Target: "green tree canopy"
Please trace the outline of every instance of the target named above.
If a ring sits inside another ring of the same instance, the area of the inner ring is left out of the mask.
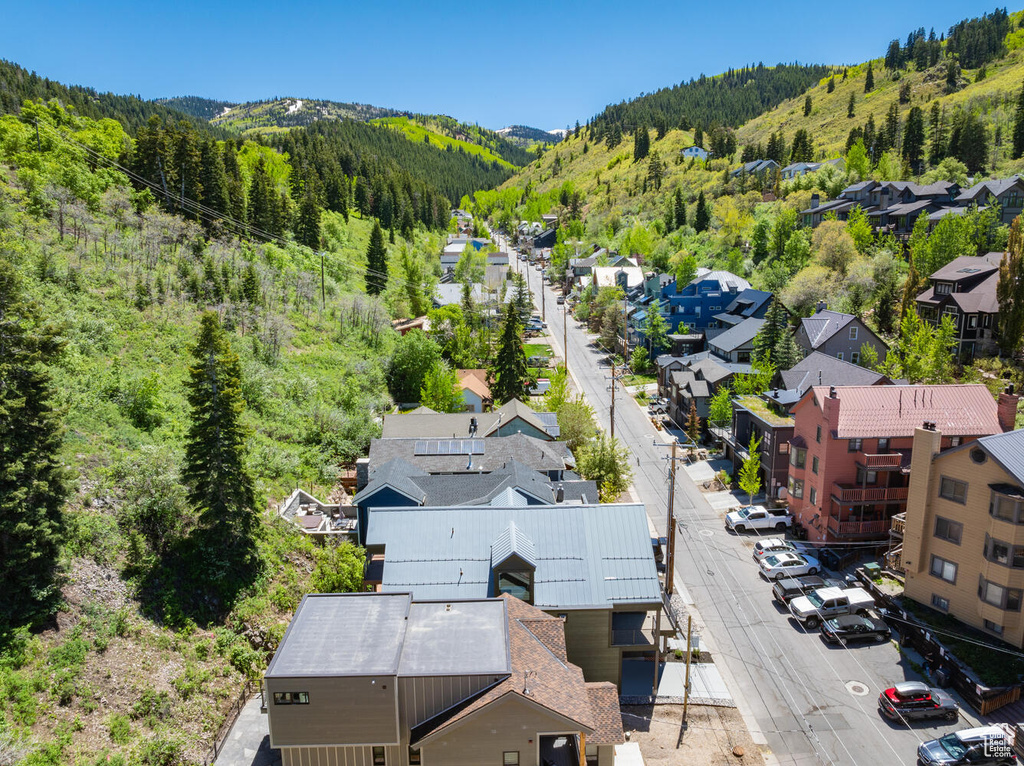
[[[386,376],[389,389],[394,400],[399,403],[412,403],[417,401],[427,375],[441,360],[441,348],[419,329],[414,329],[399,338],[388,363]]]
[[[584,479],[597,481],[601,502],[614,502],[628,486],[632,476],[628,450],[618,440],[601,433],[593,440],[581,448],[577,455],[577,470]]]
[[[490,389],[495,405],[499,406],[514,398],[522,399],[530,378],[522,338],[523,327],[521,316],[514,300],[506,304],[498,350],[491,372]]]
[[[459,384],[458,373],[442,361],[430,368],[425,377],[420,392],[420,404],[438,412],[452,413],[463,411],[464,402]]]

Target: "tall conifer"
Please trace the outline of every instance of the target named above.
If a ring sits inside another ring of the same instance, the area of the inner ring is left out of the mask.
[[[365,276],[366,289],[368,293],[375,295],[381,293],[387,286],[388,277],[387,252],[383,232],[379,221],[375,221],[368,246],[367,253],[367,268]]]

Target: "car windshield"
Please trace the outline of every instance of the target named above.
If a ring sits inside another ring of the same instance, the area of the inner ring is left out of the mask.
[[[955,733],[944,736],[938,742],[950,756],[957,759],[962,758],[968,753],[967,749],[961,741],[957,738]]]
[[[740,518],[744,518],[744,519],[748,517],[750,513],[750,509],[745,507],[738,510],[737,514]]]
[[[810,602],[814,607],[819,608],[824,604],[823,600],[814,592],[812,592],[806,596]]]
[[[767,566],[774,566],[778,565],[780,561],[779,557],[775,556],[768,556],[764,559]]]

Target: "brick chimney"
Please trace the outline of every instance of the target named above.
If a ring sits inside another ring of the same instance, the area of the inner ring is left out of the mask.
[[[816,310],[818,312],[827,310],[828,306],[827,301],[821,300],[817,303]]]
[[[1013,384],[1010,384],[1005,391],[999,394],[997,406],[997,417],[1003,432],[1014,431],[1017,411],[1020,396],[1015,394]]]
[[[823,418],[828,425],[830,430],[834,430],[838,424],[840,405],[840,400],[835,386],[830,386],[828,393],[821,405]]]
[[[940,452],[942,435],[933,422],[924,422],[914,433],[902,560],[909,577],[922,572],[927,563],[922,560],[920,553],[924,537],[930,533],[928,505],[933,468],[933,458]]]

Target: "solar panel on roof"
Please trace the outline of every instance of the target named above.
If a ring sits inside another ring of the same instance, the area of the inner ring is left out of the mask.
[[[415,442],[414,449],[414,455],[424,455],[429,454],[427,450],[427,442],[424,440],[419,440]]]
[[[462,439],[448,439],[444,440],[416,440],[414,447],[414,454],[418,456],[459,455],[481,455],[485,453],[485,441],[481,439],[466,440]]]

